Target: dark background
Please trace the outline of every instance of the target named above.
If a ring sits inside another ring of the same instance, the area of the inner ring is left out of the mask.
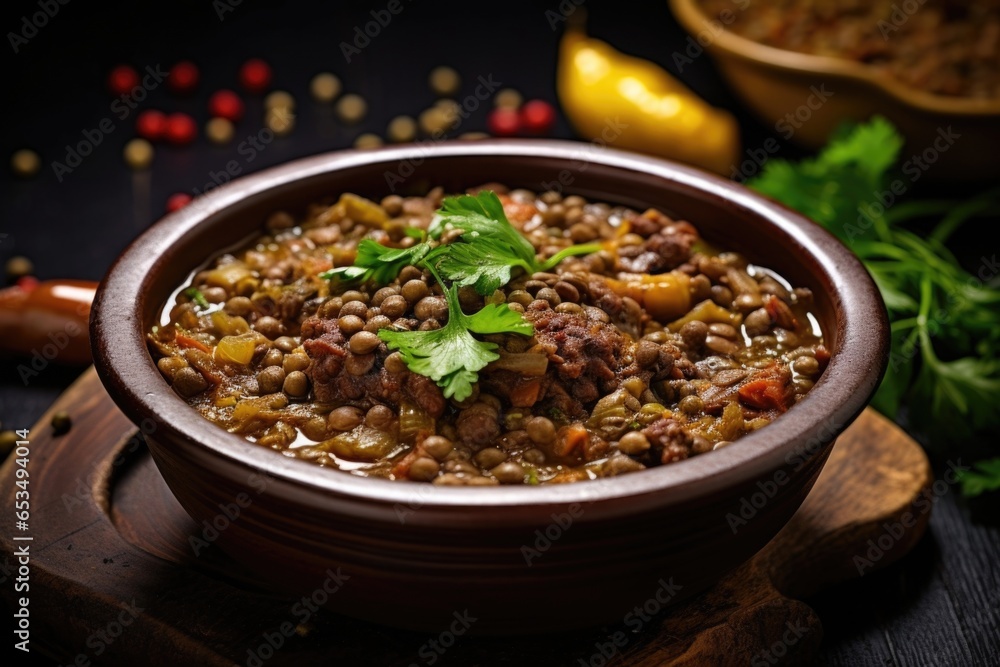
[[[404,10],[348,65],[338,47],[387,2],[344,3],[242,1],[220,18],[212,2],[100,4],[71,0],[15,54],[6,38],[0,47],[4,97],[0,146],[0,233],[0,262],[16,254],[32,258],[39,279],[74,278],[98,280],[126,244],[161,215],[169,194],[200,189],[233,158],[246,173],[307,155],[346,147],[362,132],[384,133],[387,120],[400,113],[415,116],[435,100],[425,81],[431,67],[450,64],[463,75],[462,96],[472,93],[478,75],[488,75],[525,95],[555,102],[554,83],[559,28],[553,31],[545,10],[558,11],[558,2],[461,3],[402,0]],[[905,561],[808,601],[819,611],[826,631],[820,662],[830,665],[952,665],[997,664],[1000,647],[1000,536],[995,502],[968,504],[953,487],[936,504],[928,534]],[[178,99],[161,84],[139,108],[187,111],[203,126],[208,93],[222,87],[235,88],[238,65],[253,56],[263,57],[274,67],[274,88],[290,91],[298,101],[296,130],[289,137],[274,140],[249,163],[236,150],[240,142],[263,127],[260,97],[244,96],[248,110],[231,145],[216,148],[201,137],[191,147],[158,146],[152,170],[136,175],[122,162],[121,149],[132,134],[136,111],[123,121],[114,114],[104,84],[109,68],[124,61],[140,70],[191,58],[202,70],[202,86],[194,99]],[[664,1],[635,3],[586,1],[591,33],[632,54],[657,62],[675,72],[670,53],[684,46],[685,36],[672,18]],[[0,362],[0,421],[5,429],[30,427],[81,370],[50,368],[24,386],[13,362]],[[740,116],[745,147],[759,146],[771,133],[726,92],[708,57],[686,67],[682,80],[714,104],[732,109]],[[357,92],[369,101],[369,116],[351,129],[336,122],[331,109],[311,102],[307,82],[318,71],[334,71],[348,92]],[[74,171],[58,181],[50,165],[108,116],[116,127]],[[26,146],[42,154],[42,173],[29,181],[14,179],[5,163],[10,153]],[[22,29],[22,16],[40,11],[36,2],[6,3],[0,25],[4,34]],[[981,184],[941,187],[921,181],[914,188],[916,196],[966,193],[980,189]],[[955,241],[969,265],[979,263],[973,237],[965,231]],[[462,124],[461,131],[484,130],[486,106]],[[570,126],[560,117],[554,135],[572,139]],[[783,157],[799,157],[805,153],[781,141]]]

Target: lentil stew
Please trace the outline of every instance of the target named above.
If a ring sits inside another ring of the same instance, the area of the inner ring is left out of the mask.
[[[1000,2],[993,0],[923,0],[906,3],[893,0],[780,0],[776,2],[746,2],[731,0],[699,0],[706,13],[743,37],[772,47],[809,54],[847,59],[861,63],[912,88],[936,95],[991,100],[1000,99]]]
[[[652,209],[643,212],[552,192],[537,194],[490,184],[471,192],[498,194],[506,220],[543,260],[556,257],[548,271],[529,271],[511,266],[497,288],[483,290],[480,282],[445,289],[434,268],[419,261],[418,245],[428,242],[437,251],[462,241],[461,229],[445,229],[436,241],[427,242],[445,199],[440,187],[421,197],[387,196],[379,204],[349,193],[332,202],[313,205],[299,218],[281,210],[269,216],[264,233],[244,248],[219,256],[181,287],[147,338],[163,377],[205,418],[262,446],[357,475],[455,485],[562,483],[611,476],[675,462],[722,447],[776,419],[809,391],[830,359],[816,318],[810,313],[812,294],[734,252],[718,252],[701,238],[693,225]],[[485,354],[465,397],[420,371],[398,342],[399,334],[451,330],[457,321],[500,310],[520,323],[517,331],[463,333]],[[412,260],[375,280],[330,280],[329,275],[360,261],[359,244],[367,239]]]

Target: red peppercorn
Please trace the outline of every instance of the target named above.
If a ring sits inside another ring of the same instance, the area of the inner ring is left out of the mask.
[[[242,118],[244,110],[244,104],[237,94],[230,90],[223,89],[213,93],[209,100],[209,108],[210,114],[214,117],[220,117],[235,122],[239,121]]]
[[[183,95],[187,95],[193,93],[199,83],[200,73],[196,65],[189,61],[180,61],[173,66],[170,70],[167,79],[167,83],[170,90],[176,94]]]
[[[166,125],[164,135],[169,142],[180,145],[191,143],[195,138],[197,134],[197,125],[192,117],[183,113],[173,113],[166,117]]]
[[[39,284],[39,280],[33,276],[22,276],[16,281],[15,285],[22,290],[26,292],[30,292],[37,288]]]
[[[186,193],[175,193],[168,198],[166,204],[166,212],[171,213],[181,209],[191,202],[192,196]]]
[[[272,73],[270,66],[262,60],[254,58],[246,61],[241,67],[239,73],[239,79],[241,84],[246,91],[252,93],[261,93],[265,91],[271,83]]]
[[[138,135],[150,141],[157,141],[163,139],[167,129],[167,116],[162,112],[155,110],[146,110],[139,113],[136,119],[136,131]]]
[[[526,131],[533,134],[546,134],[550,132],[556,121],[556,112],[552,105],[543,100],[531,100],[523,105],[520,110],[520,120],[521,124]]]
[[[487,121],[487,127],[490,134],[499,137],[507,137],[516,135],[521,130],[521,125],[519,115],[515,109],[500,107],[492,110],[488,116]]]
[[[135,69],[127,65],[119,65],[112,69],[108,76],[107,85],[111,93],[115,95],[125,95],[130,94],[133,89],[140,85],[140,81],[139,76]]]

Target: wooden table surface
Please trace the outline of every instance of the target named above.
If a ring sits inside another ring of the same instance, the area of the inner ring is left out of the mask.
[[[65,4],[19,47],[4,46],[2,76],[5,83],[0,158],[26,146],[42,153],[43,171],[35,180],[19,181],[0,169],[0,262],[17,253],[31,257],[41,279],[67,277],[99,280],[122,247],[160,215],[170,193],[202,190],[234,160],[242,174],[302,156],[345,147],[362,131],[383,132],[388,120],[398,114],[416,115],[434,100],[425,83],[428,70],[443,63],[456,67],[468,83],[483,75],[532,97],[554,100],[554,65],[561,26],[560,2],[505,1],[489,12],[470,3],[401,1],[402,11],[347,64],[339,46],[388,2],[339,3],[218,0],[214,3],[175,3],[152,10],[135,3]],[[954,486],[941,481],[928,533],[910,556],[897,564],[810,600],[826,628],[819,663],[827,665],[996,665],[1000,649],[1000,503],[994,499],[966,503]],[[241,142],[261,129],[261,100],[249,98],[247,112],[230,147],[212,147],[202,138],[188,148],[157,148],[156,161],[148,174],[135,177],[121,162],[121,147],[131,138],[135,112],[122,121],[102,85],[108,71],[117,62],[162,68],[187,57],[203,69],[200,95],[188,100],[173,99],[161,84],[140,107],[188,111],[204,122],[206,94],[221,87],[237,87],[235,72],[241,62],[251,56],[262,56],[274,65],[276,86],[291,91],[299,101],[296,132],[251,153]],[[591,32],[620,48],[678,71],[671,53],[689,46],[662,0],[634,3],[587,0]],[[49,366],[25,385],[14,362],[0,362],[0,421],[5,429],[29,427],[80,372]],[[707,57],[698,57],[682,71],[683,81],[715,104],[736,110],[743,128],[745,149],[760,146],[768,136],[778,136],[782,156],[799,157],[803,153],[753,118],[725,90]],[[325,70],[336,72],[348,90],[362,94],[370,103],[369,117],[357,128],[344,128],[308,100],[307,85],[313,73]],[[65,161],[67,144],[76,144],[106,117],[115,128],[61,183],[51,169],[53,160]],[[3,32],[23,30],[23,19],[40,11],[37,1],[3,3]],[[946,454],[935,458],[935,475],[943,480],[949,464],[966,463]],[[461,131],[485,129],[485,107],[464,122]],[[967,236],[959,236],[973,262],[983,251]],[[924,181],[913,186],[917,195],[942,194]],[[572,131],[561,117],[554,135],[571,139]],[[562,11],[576,5],[566,0]]]

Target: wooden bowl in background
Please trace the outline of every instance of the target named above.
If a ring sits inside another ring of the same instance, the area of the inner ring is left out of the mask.
[[[900,162],[933,149],[935,155],[927,170],[914,163],[908,176],[915,180],[922,177],[937,181],[983,181],[1000,179],[1000,163],[995,156],[1000,148],[1000,101],[935,95],[912,88],[866,65],[852,60],[802,53],[768,46],[740,36],[703,12],[698,0],[668,0],[677,21],[695,38],[703,36],[704,47],[734,92],[763,121],[774,126],[778,134],[814,150],[824,145],[837,127],[844,121],[865,121],[879,113],[897,126],[906,140]],[[808,109],[808,120],[789,125],[785,116],[795,114],[800,107]],[[815,94],[816,89],[833,94],[821,101]],[[732,13],[740,12],[738,3],[733,3]]]

